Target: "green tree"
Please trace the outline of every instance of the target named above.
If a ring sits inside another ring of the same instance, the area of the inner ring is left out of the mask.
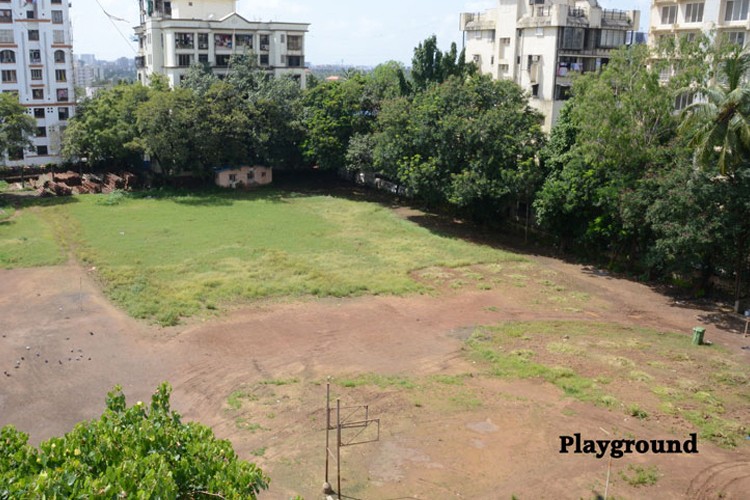
[[[0,93],[0,154],[4,155],[12,155],[32,145],[31,139],[36,129],[36,121],[25,112],[27,108],[20,104],[17,96],[9,93]]]
[[[458,52],[455,42],[451,46],[450,50],[442,53],[438,48],[436,35],[432,35],[415,47],[412,62],[412,77],[417,90],[424,90],[432,83],[441,83],[452,77],[464,78],[475,73],[476,69],[473,64],[466,64],[465,57],[465,50]]]
[[[149,99],[141,103],[136,112],[136,120],[139,136],[135,140],[143,151],[149,154],[151,158],[157,160],[165,175],[173,175],[185,171],[192,171],[200,175],[202,166],[194,153],[194,146],[198,140],[195,134],[201,125],[197,110],[197,99],[192,90],[185,88],[178,88],[173,90],[152,90]]]
[[[76,115],[71,119],[63,137],[63,156],[69,160],[86,159],[90,164],[117,167],[128,167],[140,165],[142,161],[142,149],[135,139],[139,136],[136,114],[139,106],[149,98],[150,89],[139,84],[122,84],[113,88],[99,91],[93,98],[86,99],[78,105]]]
[[[455,77],[417,93],[412,101],[402,98],[386,101],[378,118],[378,130],[375,135],[374,162],[377,170],[399,181],[413,194],[432,206],[449,205],[476,219],[488,221],[497,218],[511,202],[531,194],[538,170],[534,157],[544,142],[541,126],[541,115],[529,108],[527,98],[521,88],[509,81],[493,81],[487,77],[476,76],[467,80]]]
[[[694,149],[696,162],[701,166],[716,175],[710,182],[727,183],[728,192],[724,202],[726,216],[735,220],[728,227],[727,240],[732,242],[734,261],[735,295],[735,311],[739,312],[740,306],[742,275],[748,264],[750,241],[750,213],[746,199],[750,177],[750,84],[746,83],[750,65],[750,54],[737,47],[727,54],[721,54],[718,77],[711,84],[700,88],[700,94],[704,98],[685,109],[680,130]],[[739,213],[739,218],[733,217]]]
[[[328,170],[334,170],[346,166],[346,154],[351,137],[357,134],[365,134],[370,132],[375,118],[363,104],[363,91],[366,81],[364,75],[356,74],[350,78],[342,81],[333,81],[322,83],[307,92],[304,98],[304,123],[307,135],[303,145],[303,149],[306,159]]]
[[[659,69],[648,65],[650,54],[646,46],[624,48],[614,53],[609,63],[601,73],[586,73],[574,81],[572,98],[556,129],[549,149],[542,154],[547,170],[547,178],[534,203],[538,223],[545,230],[556,236],[562,246],[573,244],[597,255],[607,252],[614,261],[634,262],[643,241],[638,231],[628,231],[625,225],[638,230],[642,225],[624,221],[623,203],[652,164],[660,162],[676,133],[677,122],[674,116],[674,87],[661,85]]]
[[[215,438],[209,427],[195,423],[183,423],[179,414],[171,410],[169,400],[171,388],[163,383],[153,396],[150,407],[139,402],[129,408],[119,387],[107,395],[107,409],[99,419],[79,424],[68,434],[45,441],[37,449],[27,444],[28,436],[7,425],[0,432],[3,452],[0,458],[0,498],[192,498],[215,497],[240,499],[255,498],[259,492],[267,488],[269,480],[255,465],[239,460],[230,443]]]
[[[180,83],[180,87],[188,88],[192,90],[197,96],[201,97],[205,95],[213,84],[220,80],[212,71],[210,66],[205,63],[195,63],[189,67]]]

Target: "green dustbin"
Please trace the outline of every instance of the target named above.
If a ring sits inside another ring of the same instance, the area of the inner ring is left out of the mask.
[[[695,327],[694,329],[693,327],[693,332],[692,343],[699,346],[703,344],[705,332],[705,328],[699,327]]]

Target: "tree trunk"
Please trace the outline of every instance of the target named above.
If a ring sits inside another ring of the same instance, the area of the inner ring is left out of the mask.
[[[746,237],[744,234],[738,243],[738,249],[737,262],[735,266],[735,279],[734,300],[735,298],[734,309],[734,313],[740,313],[742,308],[741,306],[742,286],[742,275],[747,261],[746,248]]]

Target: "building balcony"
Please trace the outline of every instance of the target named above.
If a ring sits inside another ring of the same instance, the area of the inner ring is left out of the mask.
[[[476,13],[462,13],[460,16],[460,31],[475,31],[492,30],[496,29],[496,22],[486,14]]]

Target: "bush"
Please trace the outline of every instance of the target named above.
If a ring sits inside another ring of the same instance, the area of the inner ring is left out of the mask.
[[[239,460],[230,443],[225,440],[217,440],[207,426],[194,423],[183,424],[179,414],[170,410],[170,387],[167,383],[161,385],[153,396],[150,408],[140,402],[128,408],[120,386],[108,394],[107,407],[100,419],[78,424],[71,432],[60,438],[54,438],[42,443],[38,449],[27,444],[28,436],[9,425],[0,430],[0,498],[206,498],[220,496],[224,498],[255,498],[259,491],[267,488],[269,479],[253,464]]]

